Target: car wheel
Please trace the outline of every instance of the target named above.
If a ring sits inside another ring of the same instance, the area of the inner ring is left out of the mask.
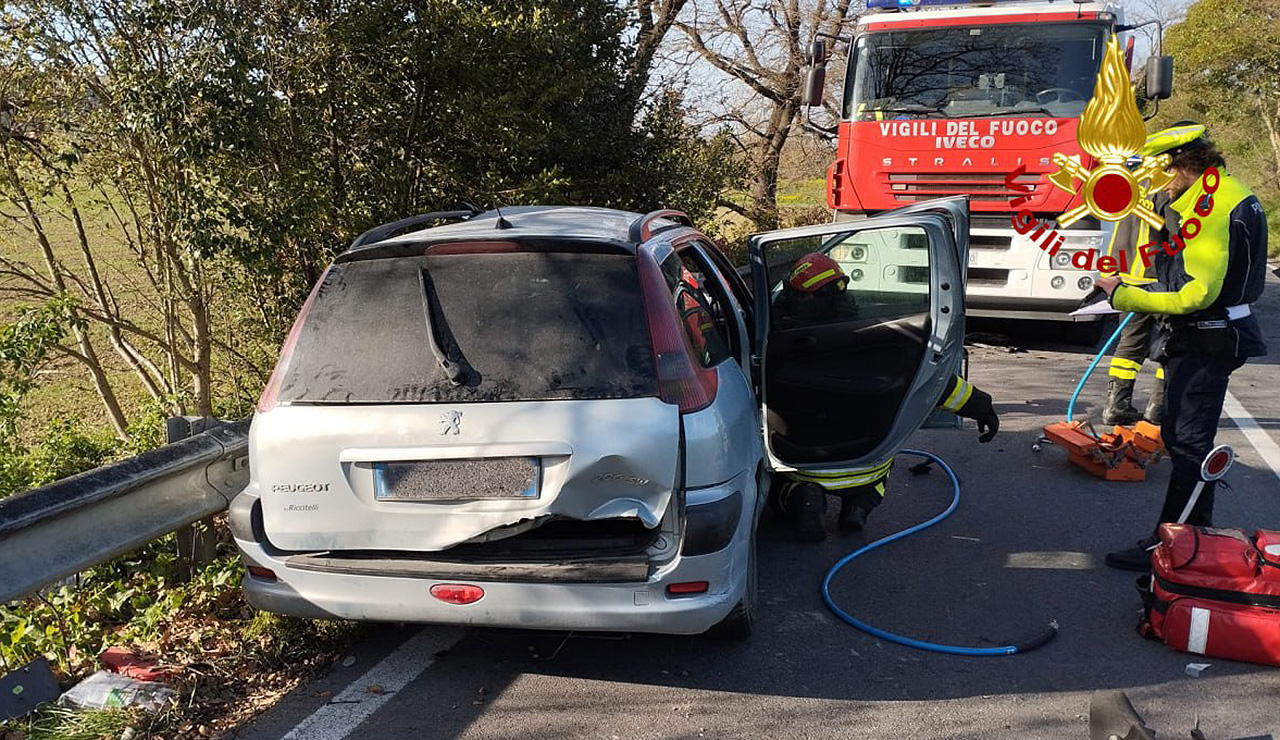
[[[726,617],[711,628],[706,634],[716,639],[729,640],[747,640],[753,632],[757,598],[757,565],[755,533],[753,529],[748,543],[747,552],[747,583],[743,596]]]

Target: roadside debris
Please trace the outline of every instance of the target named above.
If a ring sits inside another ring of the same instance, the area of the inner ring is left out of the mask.
[[[159,668],[156,660],[145,657],[133,650],[121,647],[111,647],[99,655],[99,660],[105,668],[120,675],[147,682],[158,681],[168,677],[167,673]]]
[[[47,658],[37,658],[26,665],[0,678],[0,722],[23,716],[33,710],[40,704],[56,700],[60,691]]]
[[[1188,663],[1185,668],[1185,673],[1189,676],[1197,678],[1207,669],[1211,666],[1211,664],[1203,663]]]
[[[1001,351],[1007,353],[1025,353],[1026,349],[1012,344],[1011,338],[1007,335],[990,332],[971,332],[965,335],[964,344],[969,347],[981,348]]]
[[[103,670],[93,674],[63,694],[58,700],[59,705],[84,709],[125,708],[135,707],[150,711],[158,711],[176,697],[175,691],[155,682],[142,681]]]

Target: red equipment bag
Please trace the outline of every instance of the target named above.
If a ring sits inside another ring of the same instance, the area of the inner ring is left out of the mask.
[[[1161,524],[1158,533],[1160,542],[1152,553],[1152,575],[1139,581],[1145,605],[1138,633],[1153,639],[1159,639],[1175,649],[1220,658],[1280,666],[1280,532],[1259,530],[1251,538],[1244,530],[1197,527],[1183,524]]]

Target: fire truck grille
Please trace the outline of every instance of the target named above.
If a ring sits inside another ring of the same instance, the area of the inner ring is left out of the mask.
[[[1009,270],[996,268],[969,268],[968,273],[968,278],[967,282],[970,287],[991,287],[1002,288],[1007,286],[1008,282]]]
[[[907,203],[954,195],[969,195],[972,201],[1006,204],[1024,194],[1007,188],[1004,173],[931,173],[901,172],[888,174],[887,188],[897,201]],[[1016,178],[1015,182],[1038,189],[1043,182],[1039,174],[1025,174]]]
[[[970,250],[979,251],[1007,251],[1011,249],[1012,243],[1012,239],[1007,235],[988,235],[971,233],[969,241]],[[1008,226],[1009,220],[1005,218],[1005,226]]]

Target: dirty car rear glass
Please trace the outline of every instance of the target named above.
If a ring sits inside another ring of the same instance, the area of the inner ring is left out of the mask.
[[[633,255],[584,252],[520,252],[450,254],[363,260],[335,264],[324,281],[304,322],[281,388],[282,403],[415,403],[652,397],[659,393]],[[462,384],[451,382],[430,348],[429,325],[444,355],[463,369]]]

